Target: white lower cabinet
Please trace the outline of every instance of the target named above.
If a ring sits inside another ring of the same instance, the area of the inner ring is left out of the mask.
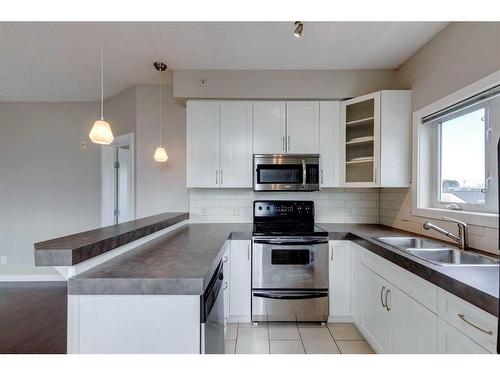
[[[476,353],[495,353],[498,319],[492,315],[404,269],[369,251],[351,241],[350,248],[350,294],[352,319],[375,351],[379,353],[404,353],[408,354],[431,353],[455,353],[459,354]]]
[[[350,241],[346,242],[350,244],[351,255],[350,253],[350,294],[351,314],[353,322],[359,327],[361,326],[362,300],[361,258],[362,247]]]
[[[330,241],[329,246],[330,258],[329,265],[329,320],[338,322],[343,321],[350,321],[351,316],[350,297],[350,250],[349,241]]]
[[[469,342],[470,339],[476,344],[483,348],[487,351],[492,353],[496,352],[497,339],[498,319],[494,316],[444,290],[439,288],[438,291],[438,316],[457,331],[459,335],[453,335],[455,342],[461,337],[463,347],[473,347]]]
[[[489,354],[489,352],[481,346],[441,319],[438,319],[438,353],[443,354]]]
[[[362,326],[367,340],[371,345],[374,350],[378,353],[390,353],[392,332],[391,317],[385,306],[384,300],[386,293],[392,286],[374,272],[362,265],[362,298],[363,302],[361,318]]]
[[[437,316],[432,312],[371,270],[362,265],[362,293],[363,297],[362,324],[368,340],[377,353],[412,353],[416,354],[423,353],[437,353],[436,331],[437,327]]]
[[[230,261],[229,297],[229,321],[234,322],[249,322],[251,319],[251,240],[231,240]]]
[[[436,334],[438,317],[434,313],[398,289],[390,289],[387,300],[388,308],[392,316],[392,353],[405,354],[428,354],[437,353],[437,339]]]
[[[223,287],[224,309],[224,327],[225,329],[229,321],[230,309],[230,256],[231,246],[229,240],[222,258],[223,266],[223,272],[224,278]]]

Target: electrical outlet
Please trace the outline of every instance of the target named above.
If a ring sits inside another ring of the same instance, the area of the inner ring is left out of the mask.
[[[87,145],[86,141],[81,141],[81,142],[80,146],[82,150],[85,150],[87,147]]]
[[[7,264],[8,260],[7,256],[0,256],[0,264]]]
[[[233,215],[235,216],[239,216],[240,214],[240,209],[239,207],[235,207],[234,209],[233,207]]]
[[[354,210],[353,208],[347,208],[347,215],[349,216],[353,216],[355,215]]]
[[[206,216],[207,212],[206,213],[206,208],[202,208],[201,210],[201,214],[202,216]]]

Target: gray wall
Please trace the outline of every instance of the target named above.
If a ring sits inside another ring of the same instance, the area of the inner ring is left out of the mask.
[[[459,22],[450,24],[399,68],[396,74],[399,87],[413,89],[413,109],[417,110],[486,76],[500,69],[500,22]]]
[[[104,117],[111,125],[114,135],[121,135],[129,133],[136,133],[137,111],[136,105],[137,97],[136,85],[132,87],[104,101]]]
[[[8,263],[0,266],[0,275],[13,274],[54,273],[50,268],[35,268],[33,258],[33,243],[39,241],[97,227],[99,223],[99,198],[100,194],[99,181],[99,148],[88,140],[88,134],[98,115],[98,105],[94,103],[0,103],[0,255],[8,256]],[[80,143],[84,139],[87,143],[87,149],[81,150]]]
[[[280,71],[218,70],[175,70],[173,74],[174,96],[182,98],[224,98],[241,99],[245,98],[260,99],[344,99],[384,89],[396,88],[395,70],[348,70],[326,71]],[[200,79],[206,79],[207,83],[204,87],[199,84]]]
[[[159,85],[150,84],[136,85],[137,94],[136,175],[136,204],[137,210],[136,214],[138,218],[168,211],[188,211],[188,192],[186,186],[186,127],[185,108],[178,101],[173,98],[173,85],[163,85],[163,145],[166,149],[169,158],[166,163],[158,163],[153,158],[156,147],[160,144],[159,97]]]

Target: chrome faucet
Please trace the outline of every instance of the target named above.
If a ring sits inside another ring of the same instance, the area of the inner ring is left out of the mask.
[[[429,222],[425,222],[423,225],[423,229],[428,230],[434,230],[441,234],[450,238],[457,242],[461,250],[466,250],[468,247],[468,228],[467,224],[461,221],[448,217],[443,217],[441,218],[448,221],[455,222],[458,226],[458,236],[455,235]]]

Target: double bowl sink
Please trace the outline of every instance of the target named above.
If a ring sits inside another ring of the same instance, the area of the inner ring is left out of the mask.
[[[481,255],[453,248],[439,242],[423,238],[415,237],[391,237],[385,236],[383,237],[373,237],[373,239],[397,249],[401,251],[437,265],[446,266],[483,266],[498,265],[498,261],[494,259]]]

